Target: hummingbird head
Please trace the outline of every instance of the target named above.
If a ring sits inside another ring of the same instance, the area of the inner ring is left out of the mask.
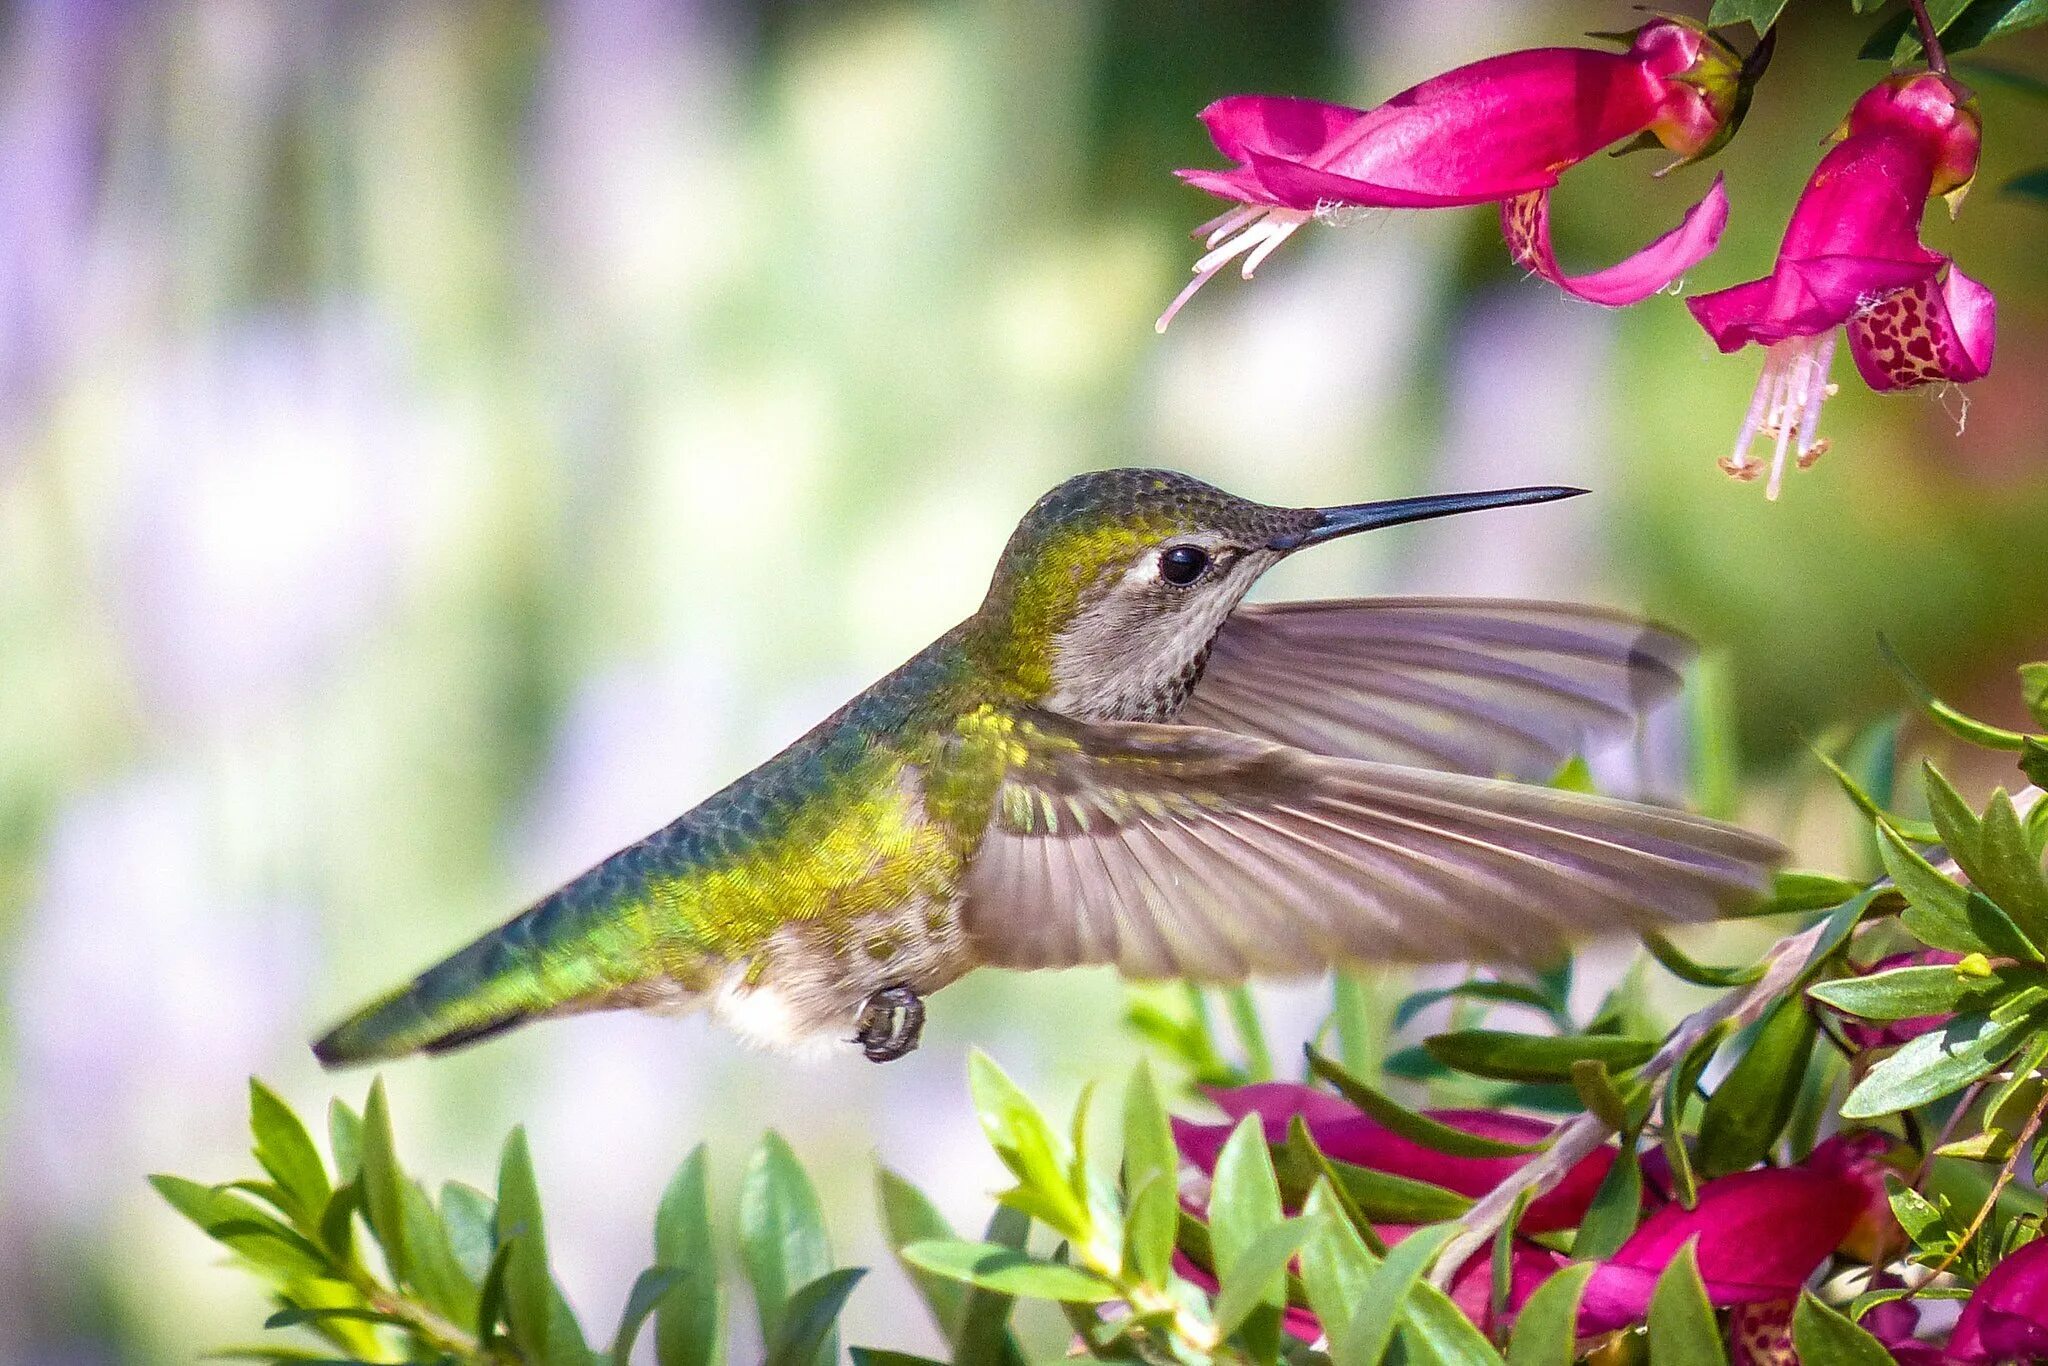
[[[1585,490],[1547,487],[1403,499],[1325,508],[1281,508],[1244,500],[1182,473],[1148,469],[1116,469],[1076,475],[1050,491],[1025,515],[1008,542],[977,620],[994,668],[1029,699],[1063,714],[1086,720],[1168,720],[1175,715],[1200,676],[1215,634],[1255,581],[1276,562],[1300,549],[1360,531],[1462,512],[1572,497]]]

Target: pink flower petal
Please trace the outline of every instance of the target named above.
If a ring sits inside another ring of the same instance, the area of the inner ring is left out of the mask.
[[[1768,346],[1793,337],[1818,336],[1848,322],[1875,299],[1910,288],[1930,278],[1938,266],[1920,261],[1899,261],[1873,257],[1831,256],[1781,262],[1771,276],[1711,293],[1688,297],[1685,303],[1722,352],[1731,352],[1752,343]]]
[[[1667,287],[1714,250],[1728,219],[1728,202],[1721,178],[1717,176],[1709,193],[1686,213],[1679,225],[1620,263],[1602,270],[1578,276],[1565,275],[1554,256],[1549,231],[1549,191],[1538,190],[1504,201],[1501,207],[1503,233],[1514,261],[1577,298],[1612,308],[1635,303]]]
[[[1674,1204],[1655,1210],[1589,1282],[1581,1310],[1581,1333],[1603,1331],[1641,1320],[1658,1276],[1686,1243],[1696,1239],[1699,1265],[1711,1301],[1718,1307],[1793,1298],[1807,1277],[1838,1246],[1864,1208],[1865,1190],[1860,1182],[1837,1173],[1791,1168],[1742,1172],[1705,1183],[1693,1210]]]
[[[1218,150],[1233,161],[1247,162],[1253,153],[1296,159],[1312,157],[1368,114],[1343,105],[1296,97],[1240,95],[1218,99],[1197,115],[1207,128]]]
[[[1989,289],[1952,267],[1939,282],[1931,275],[1855,315],[1847,324],[1850,349],[1860,373],[1872,390],[1883,391],[1913,387],[1932,382],[1969,382],[1982,377],[1991,365],[1995,342],[1995,299]]]
[[[1426,1182],[1475,1198],[1488,1192],[1531,1159],[1526,1155],[1477,1158],[1446,1155],[1401,1137],[1327,1093],[1283,1084],[1211,1091],[1211,1098],[1235,1120],[1250,1112],[1260,1114],[1269,1142],[1283,1142],[1292,1115],[1304,1113],[1316,1144],[1333,1160]],[[1614,1158],[1613,1148],[1603,1148],[1574,1166],[1558,1185],[1531,1204],[1520,1227],[1525,1232],[1538,1233],[1576,1226]],[[1487,1110],[1438,1110],[1425,1112],[1433,1119],[1477,1136],[1513,1143],[1536,1143],[1548,1138],[1555,1127],[1545,1121]],[[1211,1169],[1233,1126],[1195,1124],[1175,1119],[1176,1140],[1185,1159],[1205,1171]]]
[[[2034,1241],[2007,1256],[1983,1279],[1964,1308],[1950,1337],[1949,1350],[1952,1359],[1963,1362],[2038,1360],[2048,1355],[2048,1241]]]

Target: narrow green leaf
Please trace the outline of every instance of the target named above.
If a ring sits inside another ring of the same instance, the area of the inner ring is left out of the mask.
[[[1454,1224],[1436,1224],[1418,1229],[1392,1248],[1369,1280],[1349,1322],[1340,1331],[1332,1330],[1332,1366],[1378,1366],[1388,1350],[1408,1299],[1440,1249],[1458,1231]]]
[[[410,1286],[429,1307],[454,1322],[466,1322],[475,1315],[477,1290],[457,1258],[442,1221],[426,1191],[415,1182],[406,1181],[401,1190],[401,1212],[411,1264]]]
[[[2048,22],[2048,0],[1975,0],[1942,35],[1944,47],[1951,54],[1970,50],[1990,42],[2008,37]]]
[[[1666,937],[1653,931],[1642,935],[1642,942],[1655,960],[1668,971],[1686,982],[1712,988],[1726,988],[1750,984],[1760,979],[1768,968],[1768,961],[1761,961],[1741,967],[1718,967],[1701,964],[1689,957]]]
[[[1268,1228],[1236,1255],[1230,1268],[1221,1278],[1220,1289],[1213,1306],[1213,1316],[1218,1336],[1226,1339],[1236,1332],[1259,1305],[1285,1306],[1287,1264],[1317,1230],[1320,1222],[1305,1215]]]
[[[1485,980],[1468,980],[1451,986],[1430,988],[1414,992],[1402,1000],[1394,1014],[1395,1029],[1403,1028],[1425,1009],[1444,1000],[1468,1000],[1478,1002],[1520,1005],[1539,1011],[1554,1019],[1559,1017],[1561,1005],[1549,995],[1535,987],[1521,983]],[[1361,1075],[1353,1068],[1354,1075]]]
[[[1877,823],[1879,853],[1887,873],[1909,904],[1904,916],[1908,928],[1929,946],[1967,953],[1988,948],[1970,927],[1967,911],[1968,891],[1937,870],[1887,822]]]
[[[833,1269],[821,1208],[814,1187],[786,1142],[771,1130],[752,1155],[742,1179],[739,1202],[740,1249],[747,1276],[753,1288],[764,1341],[775,1341],[789,1298],[798,1287],[813,1282]]]
[[[1271,1080],[1273,1073],[1272,1061],[1255,1000],[1248,985],[1237,985],[1226,989],[1222,992],[1236,1034],[1245,1055],[1247,1076],[1254,1082]]]
[[[1503,1366],[1503,1358],[1477,1326],[1441,1291],[1426,1281],[1418,1281],[1410,1292],[1400,1327],[1400,1346],[1407,1357],[1439,1366]]]
[[[373,1081],[362,1118],[361,1177],[363,1211],[395,1282],[409,1285],[411,1272],[403,1216],[403,1178],[395,1152],[395,1141],[381,1077]]]
[[[1330,1159],[1327,1167],[1339,1189],[1364,1216],[1377,1223],[1431,1223],[1458,1217],[1472,1206],[1472,1199],[1433,1184]]]
[[[1632,1118],[1629,1098],[1621,1093],[1604,1063],[1591,1059],[1582,1059],[1572,1065],[1572,1085],[1587,1110],[1598,1117],[1610,1128],[1619,1131],[1630,1130],[1638,1126]]]
[[[451,1181],[443,1184],[439,1205],[441,1220],[452,1250],[465,1274],[473,1283],[480,1285],[495,1252],[495,1210],[493,1200],[483,1192],[465,1184]]]
[[[286,1278],[323,1276],[328,1271],[326,1252],[302,1235],[248,1201],[223,1190],[169,1175],[153,1175],[148,1180],[163,1199],[207,1234],[262,1269]]]
[[[1697,1182],[1688,1147],[1684,1140],[1685,1116],[1701,1077],[1731,1030],[1729,1024],[1724,1022],[1698,1040],[1666,1077],[1663,1099],[1663,1123],[1660,1142],[1669,1170],[1673,1192],[1681,1205],[1690,1210],[1696,1202]]]
[[[2029,1030],[2043,1023],[2025,1010],[2043,997],[2031,990],[2016,998],[2022,1006],[2010,1012],[1975,1012],[1957,1017],[1944,1027],[1915,1038],[1873,1067],[1844,1101],[1841,1111],[1844,1118],[1865,1119],[1904,1110],[1953,1093],[1993,1070],[2022,1045]]]
[[[853,1366],[947,1366],[942,1362],[912,1354],[883,1349],[856,1347],[848,1348]]]
[[[1878,644],[1888,663],[1903,682],[1919,708],[1939,727],[1971,744],[1990,749],[2017,752],[2023,747],[2024,735],[1971,718],[1939,699],[1907,664],[1891,645],[1888,639],[1881,635]],[[1930,6],[1947,6],[1952,9],[1960,9],[1959,0],[1929,0]],[[2048,0],[2027,0],[2027,2],[2048,5]]]
[[[1850,1015],[1865,1019],[1894,1020],[1953,1013],[1987,1004],[1984,998],[1996,998],[2020,986],[2041,983],[2040,971],[2021,968],[1995,968],[1985,975],[1967,974],[1948,964],[1899,967],[1854,977],[1839,978],[1808,988],[1808,995]]]
[[[1453,1156],[1486,1157],[1521,1155],[1542,1151],[1545,1143],[1523,1144],[1490,1139],[1451,1126],[1407,1108],[1348,1073],[1345,1069],[1307,1044],[1304,1051],[1311,1074],[1329,1083],[1349,1102],[1390,1131],[1424,1147]]]
[[[1245,1115],[1220,1151],[1213,1171],[1208,1216],[1213,1257],[1219,1282],[1229,1284],[1241,1260],[1266,1232],[1282,1224],[1282,1201],[1259,1115]],[[1276,1279],[1266,1302],[1280,1304],[1282,1288]]]
[[[1099,1303],[1118,1298],[1117,1288],[1105,1279],[1082,1268],[1036,1258],[1013,1248],[991,1243],[956,1240],[935,1240],[910,1244],[901,1251],[905,1259],[936,1274],[1012,1296],[1083,1303]]]
[[[497,1329],[504,1320],[508,1269],[513,1251],[513,1244],[509,1242],[496,1247],[480,1285],[476,1332],[479,1344],[487,1351],[498,1338]]]
[[[866,1273],[863,1267],[831,1271],[805,1284],[789,1296],[775,1333],[767,1338],[762,1366],[834,1366],[837,1360],[837,1320],[849,1296]]]
[[[359,1170],[361,1139],[361,1121],[354,1111],[338,1098],[330,1101],[328,1115],[330,1148],[334,1158],[335,1180],[336,1185],[355,1180]]]
[[[1697,1266],[1696,1242],[1688,1242],[1665,1268],[1653,1290],[1647,1318],[1649,1353],[1658,1366],[1727,1366],[1727,1358],[1709,1299]]]
[[[318,1219],[333,1191],[326,1168],[304,1124],[288,1105],[257,1078],[249,1078],[250,1121],[256,1159],[287,1196],[296,1222],[308,1235],[318,1235]]]
[[[877,1169],[877,1187],[884,1237],[929,1309],[942,1335],[950,1342],[957,1337],[968,1290],[960,1281],[933,1275],[901,1258],[902,1249],[914,1242],[955,1240],[958,1234],[917,1186],[885,1166]]]
[[[1929,844],[1938,842],[1938,836],[1932,824],[1907,819],[1891,812],[1874,798],[1859,781],[1825,752],[1813,747],[1810,752],[1830,773],[1854,805],[1865,815],[1877,823],[1888,826],[1914,842]]]
[[[656,1356],[660,1366],[723,1366],[723,1289],[709,1215],[708,1154],[701,1144],[691,1151],[671,1178],[657,1206],[653,1237],[654,1262],[676,1276],[654,1303]]]
[[[1424,1041],[1423,1047],[1434,1059],[1467,1074],[1510,1081],[1570,1081],[1573,1063],[1583,1059],[1598,1060],[1614,1070],[1630,1069],[1650,1059],[1658,1045],[1655,1040],[1611,1036],[1543,1036],[1474,1029],[1436,1035]]]
[[[1386,1032],[1379,993],[1369,989],[1358,971],[1340,971],[1333,974],[1333,1004],[1331,1018],[1339,1059],[1352,1074],[1370,1081],[1377,1080],[1379,1058],[1384,1049]]]
[[[1708,26],[1714,28],[1730,27],[1740,23],[1749,23],[1759,37],[1769,30],[1785,7],[1786,0],[1713,0],[1708,19]]]
[[[1748,1049],[1708,1099],[1701,1116],[1698,1160],[1702,1169],[1710,1178],[1743,1170],[1763,1160],[1792,1115],[1816,1037],[1815,1024],[1802,999],[1795,995],[1782,998],[1764,1017]]]
[[[1574,1260],[1597,1260],[1610,1257],[1634,1231],[1641,1214],[1642,1184],[1640,1158],[1632,1135],[1624,1135],[1619,1151],[1582,1219],[1572,1246]]]
[[[632,1285],[615,1335],[610,1356],[612,1366],[628,1366],[632,1349],[647,1320],[654,1312],[658,1303],[680,1278],[679,1273],[670,1268],[657,1266],[643,1270]]]
[[[977,1285],[967,1290],[958,1331],[950,1338],[954,1345],[953,1360],[960,1366],[1025,1366],[1023,1355],[1008,1328],[1015,1296]],[[984,1242],[1022,1252],[1026,1249],[1032,1220],[1018,1210],[998,1204],[985,1230]]]
[[[1083,1199],[1068,1182],[1068,1147],[1040,1112],[993,1060],[977,1049],[969,1057],[970,1090],[978,1116],[989,1142],[1019,1182],[1018,1190],[1005,1199],[1029,1209],[1062,1236],[1078,1242],[1087,1242],[1092,1232],[1092,1217]]]
[[[2021,680],[2023,701],[2038,725],[2048,728],[2048,662],[2033,662],[2020,666],[2018,672]],[[2023,73],[2009,73],[2026,81],[2038,97],[2048,101],[2048,82]]]
[[[1126,1247],[1133,1267],[1147,1283],[1162,1286],[1166,1283],[1177,1225],[1178,1156],[1168,1116],[1155,1088],[1148,1065],[1141,1060],[1126,1091],[1123,1114],[1124,1143],[1123,1162],[1127,1204]]]
[[[1300,1254],[1301,1279],[1310,1307],[1325,1324],[1340,1324],[1349,1316],[1378,1262],[1343,1209],[1343,1204],[1326,1178],[1318,1178],[1302,1206],[1303,1217],[1317,1220]]]
[[[1515,1319],[1507,1355],[1508,1366],[1571,1366],[1578,1356],[1576,1351],[1578,1310],[1584,1287],[1597,1267],[1591,1262],[1583,1262],[1568,1266],[1549,1278],[1532,1294]]]
[[[504,1274],[504,1310],[512,1341],[528,1362],[551,1366],[588,1366],[589,1351],[580,1329],[553,1285],[548,1257],[544,1221],[524,1127],[515,1127],[506,1142],[500,1162],[497,1207],[497,1234],[500,1248],[510,1248]],[[370,1159],[367,1143],[365,1149],[366,1174]]]
[[[396,1315],[359,1306],[336,1306],[326,1307],[293,1305],[274,1312],[264,1320],[263,1328],[272,1330],[336,1320],[394,1325],[404,1325],[409,1321]]]
[[[1877,1339],[1841,1313],[1818,1300],[1809,1291],[1803,1291],[1794,1312],[1792,1331],[1794,1348],[1801,1362],[1828,1363],[1832,1366],[1894,1366],[1894,1358]]]

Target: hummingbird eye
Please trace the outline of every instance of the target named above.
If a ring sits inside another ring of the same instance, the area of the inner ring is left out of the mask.
[[[1166,549],[1160,556],[1160,575],[1166,582],[1178,586],[1185,586],[1194,582],[1209,565],[1209,555],[1199,547],[1188,545],[1176,545]]]

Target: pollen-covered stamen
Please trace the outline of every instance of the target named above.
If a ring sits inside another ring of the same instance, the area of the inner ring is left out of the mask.
[[[1753,399],[1730,456],[1719,463],[1733,477],[1751,481],[1763,472],[1763,463],[1751,457],[1750,450],[1758,436],[1770,436],[1774,442],[1766,496],[1773,501],[1779,496],[1788,453],[1795,454],[1800,468],[1810,467],[1829,447],[1816,433],[1822,403],[1837,390],[1827,379],[1839,334],[1832,329],[1817,336],[1792,338],[1770,345]]]
[[[1251,280],[1258,266],[1293,233],[1313,216],[1306,212],[1266,206],[1248,206],[1223,215],[1197,228],[1197,235],[1208,229],[1205,245],[1209,250],[1193,265],[1194,279],[1178,294],[1155,323],[1155,331],[1163,333],[1177,313],[1196,292],[1231,261],[1243,256],[1241,277]]]

